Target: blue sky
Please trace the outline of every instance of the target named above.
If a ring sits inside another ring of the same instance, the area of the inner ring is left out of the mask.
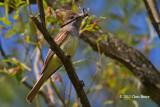
[[[0,33],[0,40],[2,41],[3,47],[7,54],[10,54],[14,49],[18,51],[18,52],[22,52],[20,56],[20,58],[23,57],[21,56],[24,51],[24,47],[20,44],[17,44],[16,41],[18,37],[17,35],[12,37],[8,39],[6,39],[3,37],[4,31],[1,30]],[[135,15],[131,18],[130,23],[131,23],[136,26],[139,30],[135,31],[135,34],[142,34],[142,35],[150,33],[148,31],[147,23],[145,19],[147,15],[145,11],[144,13],[140,13]],[[103,11],[104,12],[106,8],[106,6],[105,8],[107,2],[104,0],[94,0],[94,2],[91,0],[86,0],[84,5],[82,6],[89,8],[92,13],[98,16],[104,15]],[[150,52],[148,57],[151,62],[159,69],[160,69],[160,38],[156,37],[155,37],[151,44],[153,47]],[[83,68],[77,71],[79,75],[80,79],[87,81],[86,76],[87,78],[90,72],[94,72],[95,72],[95,63],[88,65],[88,68]],[[116,13],[120,15],[123,15],[123,12],[115,7],[111,11]],[[110,26],[110,28],[118,28],[119,26],[119,22],[112,22]],[[82,55],[78,54],[80,52],[78,52],[76,57],[74,58],[77,59],[86,58]],[[4,9],[0,8],[0,17],[4,16]],[[140,50],[141,50],[144,44],[142,43],[140,43],[139,46],[135,47],[136,48]],[[45,48],[43,51],[43,52],[44,58],[46,54],[48,49]],[[99,101],[102,99],[100,99],[96,101],[98,102],[93,102],[97,104],[94,105],[100,105],[101,102]],[[36,11],[36,7],[33,6],[34,13]],[[64,76],[65,81],[67,81],[67,77],[65,76]],[[0,24],[1,25],[5,26],[4,25],[1,21]],[[10,21],[14,21],[10,18],[9,17]],[[86,72],[87,72],[89,73],[87,75]],[[89,86],[88,84],[85,85]],[[136,18],[136,23],[135,21]],[[89,72],[87,71],[91,71]],[[90,80],[89,78],[88,80]],[[87,83],[86,81],[85,83]],[[84,72],[81,72],[82,71]]]

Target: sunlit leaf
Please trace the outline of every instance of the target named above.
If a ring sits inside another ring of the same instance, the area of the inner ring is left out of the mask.
[[[79,107],[79,105],[77,101],[74,102],[72,107]]]
[[[23,75],[24,71],[28,70],[26,71],[31,71],[31,68],[30,68],[25,64],[14,58],[10,59],[5,59],[1,61],[4,62],[8,62],[13,63],[11,64],[14,66],[9,68],[4,70],[4,72],[11,76],[15,77],[17,79],[15,80],[21,81],[22,77],[23,79],[22,73]]]
[[[119,90],[119,94],[123,94],[127,92],[129,88],[129,86],[128,88],[127,86]]]
[[[8,74],[5,69],[0,69],[0,78],[3,76],[7,76]]]
[[[13,19],[17,20],[17,19],[19,16],[19,10],[18,10],[14,13],[13,18]]]
[[[5,13],[7,19],[8,17],[8,9],[9,11],[8,5],[8,3],[9,5],[8,0],[4,0]]]
[[[4,6],[4,3],[2,2],[0,2],[0,6]]]
[[[114,103],[113,100],[106,100],[104,103],[104,105],[109,105]]]
[[[32,36],[29,38],[31,39],[31,37],[36,35],[36,33],[37,31],[35,26],[33,22],[29,20],[29,22],[24,26],[25,28],[25,32],[28,36]]]
[[[75,12],[77,12],[79,8],[78,7],[75,3],[72,3],[72,10]]]
[[[9,18],[4,17],[0,17],[0,21],[4,24],[8,26],[12,23],[7,19]]]
[[[21,62],[15,58],[11,58],[13,59],[3,59],[2,62],[9,62],[15,65],[21,66],[20,67],[20,69],[24,70],[31,71],[31,68],[29,67],[25,64]]]
[[[25,25],[21,17],[18,17],[17,22],[13,27],[13,29],[15,29],[17,33],[24,33],[25,29]]]
[[[104,40],[104,42],[107,38],[107,35],[103,34],[104,35],[99,36],[96,41],[98,44],[99,42]]]
[[[11,29],[7,31],[5,35],[5,38],[9,38],[16,34],[16,31],[13,29]]]

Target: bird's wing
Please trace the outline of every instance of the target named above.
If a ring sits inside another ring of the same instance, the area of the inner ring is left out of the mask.
[[[69,35],[69,31],[64,31],[66,30],[63,31],[61,30],[54,39],[54,41],[55,41],[57,45],[61,46],[62,44]],[[46,59],[42,68],[42,72],[41,72],[42,74],[45,70],[48,64],[52,57],[55,53],[50,49],[48,50],[50,51],[48,51]],[[60,68],[60,67],[59,66],[59,68]]]
[[[57,45],[61,46],[61,45],[66,39],[69,35],[70,32],[65,30],[61,30],[59,34],[56,34],[58,35],[54,38],[54,42],[55,41]]]

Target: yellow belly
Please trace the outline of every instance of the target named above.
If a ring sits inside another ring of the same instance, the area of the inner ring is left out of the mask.
[[[75,54],[78,44],[78,37],[69,36],[62,45],[61,48],[64,52],[67,56],[68,55],[73,56]]]
[[[69,36],[70,37],[66,38],[65,42],[62,44],[60,48],[63,50],[66,55],[74,56],[73,55],[75,54],[78,44],[78,38],[77,37]],[[49,61],[47,66],[46,67],[45,72],[44,70],[43,75],[46,75],[44,76],[48,77],[54,73],[57,69],[58,68],[61,66],[61,62],[59,58],[58,58],[56,54],[53,56],[52,57],[50,61]]]

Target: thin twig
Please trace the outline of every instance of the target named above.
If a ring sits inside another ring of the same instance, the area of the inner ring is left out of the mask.
[[[42,96],[42,99],[43,97],[45,101],[48,106],[49,107],[55,107],[55,106],[50,99],[48,95],[47,95],[42,91],[41,90],[37,93]],[[26,82],[28,81],[23,80],[22,82],[28,89],[32,89],[32,86],[28,83]]]
[[[37,0],[39,12],[40,12],[40,18],[42,26],[46,27],[45,20],[45,16],[43,4],[43,1],[39,0]]]
[[[40,51],[39,60],[43,65],[44,63],[43,56],[42,52],[41,45],[37,36],[36,37],[37,47],[39,50]]]
[[[158,8],[155,0],[143,0],[145,5],[148,12],[148,14],[152,23],[152,24],[154,27],[154,28],[156,31],[160,39],[160,13],[158,12]]]
[[[8,59],[8,57],[3,49],[1,39],[0,41],[0,52],[1,54],[4,59]],[[7,65],[10,66],[13,64],[11,62],[7,62]]]
[[[68,96],[67,97],[67,107],[71,106],[70,105],[71,100],[70,102],[71,99],[71,95],[72,89],[72,84],[70,83]]]
[[[58,97],[62,103],[64,107],[67,107],[65,103],[65,99],[63,99],[63,98],[60,94],[60,93],[52,79],[50,77],[50,81],[53,88]]]
[[[0,39],[0,50],[1,54],[5,59],[7,57],[2,47],[2,43]]]

